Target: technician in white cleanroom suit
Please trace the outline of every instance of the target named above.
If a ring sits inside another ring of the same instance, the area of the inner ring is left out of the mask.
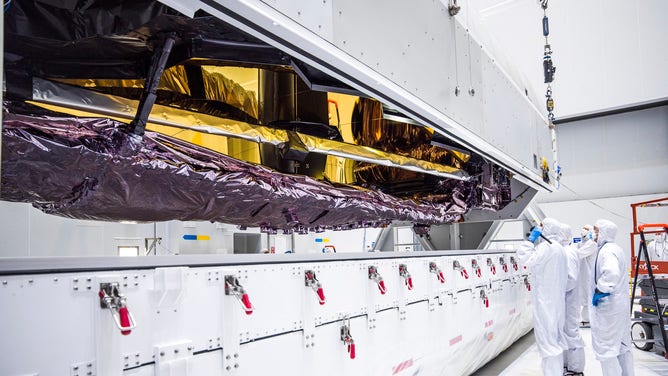
[[[584,342],[579,332],[580,305],[578,279],[579,275],[580,259],[576,248],[571,243],[571,228],[568,224],[560,223],[560,241],[567,259],[567,281],[565,297],[565,313],[564,338],[568,347],[564,352],[564,365],[567,370],[563,375],[582,375],[585,365]]]
[[[593,269],[595,256],[598,249],[596,242],[593,239],[593,226],[589,224],[585,224],[581,230],[581,242],[577,243],[577,249],[580,260],[580,270],[578,280],[578,284],[580,299],[580,304],[582,308],[581,313],[581,320],[584,326],[588,327],[590,321],[589,308],[591,304],[592,294],[590,287],[590,271]]]
[[[543,374],[547,376],[563,376],[563,352],[567,347],[563,335],[565,304],[565,293],[568,273],[566,257],[559,241],[559,222],[551,218],[545,218],[540,225],[532,230],[529,240],[521,244],[517,253],[519,261],[528,268],[532,275],[532,298],[534,329],[537,347],[541,356]],[[541,238],[540,230],[546,239]],[[537,242],[535,248],[533,242]]]
[[[659,261],[668,261],[668,243],[667,236],[666,232],[656,234],[654,239],[647,245],[647,249],[649,254],[650,260]]]
[[[598,220],[594,227],[594,237],[599,248],[594,263],[590,287],[593,292],[592,305],[590,314],[591,322],[592,344],[596,357],[601,363],[603,376],[634,375],[630,333],[629,260],[626,254],[615,242],[617,226],[608,220]]]

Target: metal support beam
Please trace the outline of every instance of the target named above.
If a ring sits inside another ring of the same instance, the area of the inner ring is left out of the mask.
[[[491,226],[489,228],[485,233],[479,243],[477,249],[486,249],[489,242],[495,238],[500,228],[502,227],[503,221],[497,220],[492,222]]]
[[[450,235],[450,249],[453,250],[459,250],[460,248],[460,233],[459,224],[457,223],[453,223],[449,225]]]
[[[530,227],[536,226],[546,217],[536,202],[532,202],[524,209],[524,215],[528,220],[530,224]]]
[[[192,98],[201,99],[206,99],[206,96],[202,69],[200,66],[185,64],[184,67],[188,83],[188,87],[190,90],[190,94]]]
[[[176,36],[176,32],[166,34],[163,46],[154,53],[144,86],[144,89],[142,93],[136,115],[130,125],[130,131],[135,134],[141,136],[144,134],[147,121],[157,96],[156,94],[158,85],[172,48],[175,44]]]
[[[422,247],[424,251],[434,251],[435,249],[434,245],[431,243],[430,238],[428,235],[416,235],[416,237]]]
[[[382,229],[378,236],[378,237],[373,248],[373,252],[393,251],[394,241],[394,234],[393,236],[394,229],[392,225],[382,228]],[[385,244],[389,239],[392,244],[388,247],[385,246]]]

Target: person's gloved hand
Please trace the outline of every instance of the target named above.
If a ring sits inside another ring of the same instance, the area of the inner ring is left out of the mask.
[[[596,289],[592,299],[592,304],[593,306],[597,306],[599,304],[600,300],[610,295],[610,293],[603,293]]]
[[[531,232],[528,237],[528,241],[535,243],[536,241],[540,236],[542,232],[542,228],[539,226],[535,226],[531,231]]]

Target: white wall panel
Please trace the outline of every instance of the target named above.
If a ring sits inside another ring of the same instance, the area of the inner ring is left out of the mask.
[[[29,232],[32,228],[29,221],[29,214],[30,206],[22,203],[13,203],[2,201],[0,204],[0,237],[2,240],[0,248],[0,253],[5,257],[18,257],[30,255],[30,242],[31,236]]]
[[[555,99],[555,115],[562,117],[668,97],[668,71],[664,68],[668,62],[668,50],[656,47],[664,45],[668,35],[664,26],[664,15],[668,13],[668,2],[661,0],[649,0],[645,1],[603,0],[587,1],[567,0],[549,3],[548,12],[554,63],[557,69],[553,86]],[[492,53],[515,80],[527,86],[534,102],[542,109],[544,105],[545,84],[543,83],[542,58],[544,39],[541,32],[542,11],[537,1],[523,0],[503,2],[485,0],[461,2],[462,10],[458,16]]]
[[[655,48],[665,44],[668,37],[668,33],[665,28],[665,16],[668,12],[668,5],[665,1],[659,0],[650,0],[638,4],[637,16],[639,29],[638,32],[638,40],[639,50],[641,53],[638,57],[638,64],[636,68],[642,75],[642,79],[640,80],[643,97],[648,98],[663,97],[667,96],[668,70],[665,69],[668,63],[668,53],[664,48]]]
[[[332,35],[332,0],[314,1],[306,1],[300,2],[289,0],[261,0],[266,4],[282,12],[303,26],[307,28],[321,37],[326,39],[330,39]]]
[[[552,193],[539,193],[536,199],[540,202],[549,202],[638,195],[664,192],[668,191],[668,105],[637,111],[556,125],[563,176],[561,182],[564,187]]]

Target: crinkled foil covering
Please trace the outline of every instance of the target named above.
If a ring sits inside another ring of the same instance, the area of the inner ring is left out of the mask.
[[[461,152],[453,151],[430,145],[434,131],[425,127],[407,123],[403,123],[387,120],[383,118],[382,104],[374,99],[360,97],[353,108],[352,131],[356,144],[377,148],[386,151],[436,163],[451,165],[456,165],[453,167],[461,168],[461,164],[469,161],[470,155]]]
[[[122,88],[143,89],[145,83],[145,79],[78,79],[56,78],[55,81],[91,89],[98,88]],[[182,65],[178,65],[167,68],[163,71],[157,89],[170,91],[189,96],[191,95],[184,66]]]
[[[427,128],[411,124],[385,120],[383,117],[382,104],[376,100],[360,97],[354,108],[352,118],[352,131],[356,144],[375,148],[389,152],[459,169],[469,160],[470,156],[463,153],[447,150],[430,144],[433,132]],[[394,168],[372,164],[358,163],[354,172],[361,183],[375,184],[385,182],[395,184],[399,183],[422,182],[424,175],[416,172],[400,170]]]
[[[206,98],[210,100],[214,100],[229,104],[243,111],[256,119],[258,118],[258,104],[257,99],[253,92],[246,91],[241,85],[226,77],[221,71],[221,67],[211,66],[202,66],[202,77],[204,81],[204,86]],[[187,79],[185,76],[182,81]]]
[[[143,138],[128,135],[123,130],[126,125],[109,119],[31,116],[5,113],[3,126],[2,175],[1,198],[6,201],[27,202],[46,213],[72,218],[110,221],[129,220],[148,222],[169,220],[226,222],[246,226],[259,226],[268,231],[280,229],[303,232],[330,229],[340,230],[368,226],[383,226],[393,220],[409,221],[417,224],[428,225],[460,221],[475,200],[475,182],[444,180],[438,194],[418,201],[404,200],[375,191],[325,183],[305,176],[283,174],[258,165],[247,163],[155,132],[146,132]]]
[[[183,109],[196,111],[215,116],[235,119],[254,124],[258,124],[258,102],[254,92],[248,92],[239,84],[224,76],[220,67],[212,66],[201,66],[201,72],[206,98],[193,98],[184,65],[176,65],[164,70],[158,86],[156,103]],[[131,99],[139,100],[144,86],[145,79],[55,79],[55,81],[98,91]]]
[[[349,159],[394,166],[398,168],[422,172],[429,174],[466,180],[468,176],[463,170],[357,145],[348,144],[326,138],[333,136],[327,132],[330,128],[323,124],[300,122],[289,122],[273,123],[272,127],[255,125],[231,119],[227,117],[219,117],[155,104],[149,117],[147,129],[177,138],[183,141],[200,146],[253,163],[267,162],[260,158],[258,143],[269,143],[279,146],[285,154],[295,152],[302,153],[335,154]],[[138,101],[35,78],[33,82],[33,97],[36,101],[30,103],[59,113],[82,117],[99,117],[101,113],[120,121],[131,121],[138,105]],[[308,134],[320,135],[314,138]],[[305,133],[295,133],[294,130]]]

